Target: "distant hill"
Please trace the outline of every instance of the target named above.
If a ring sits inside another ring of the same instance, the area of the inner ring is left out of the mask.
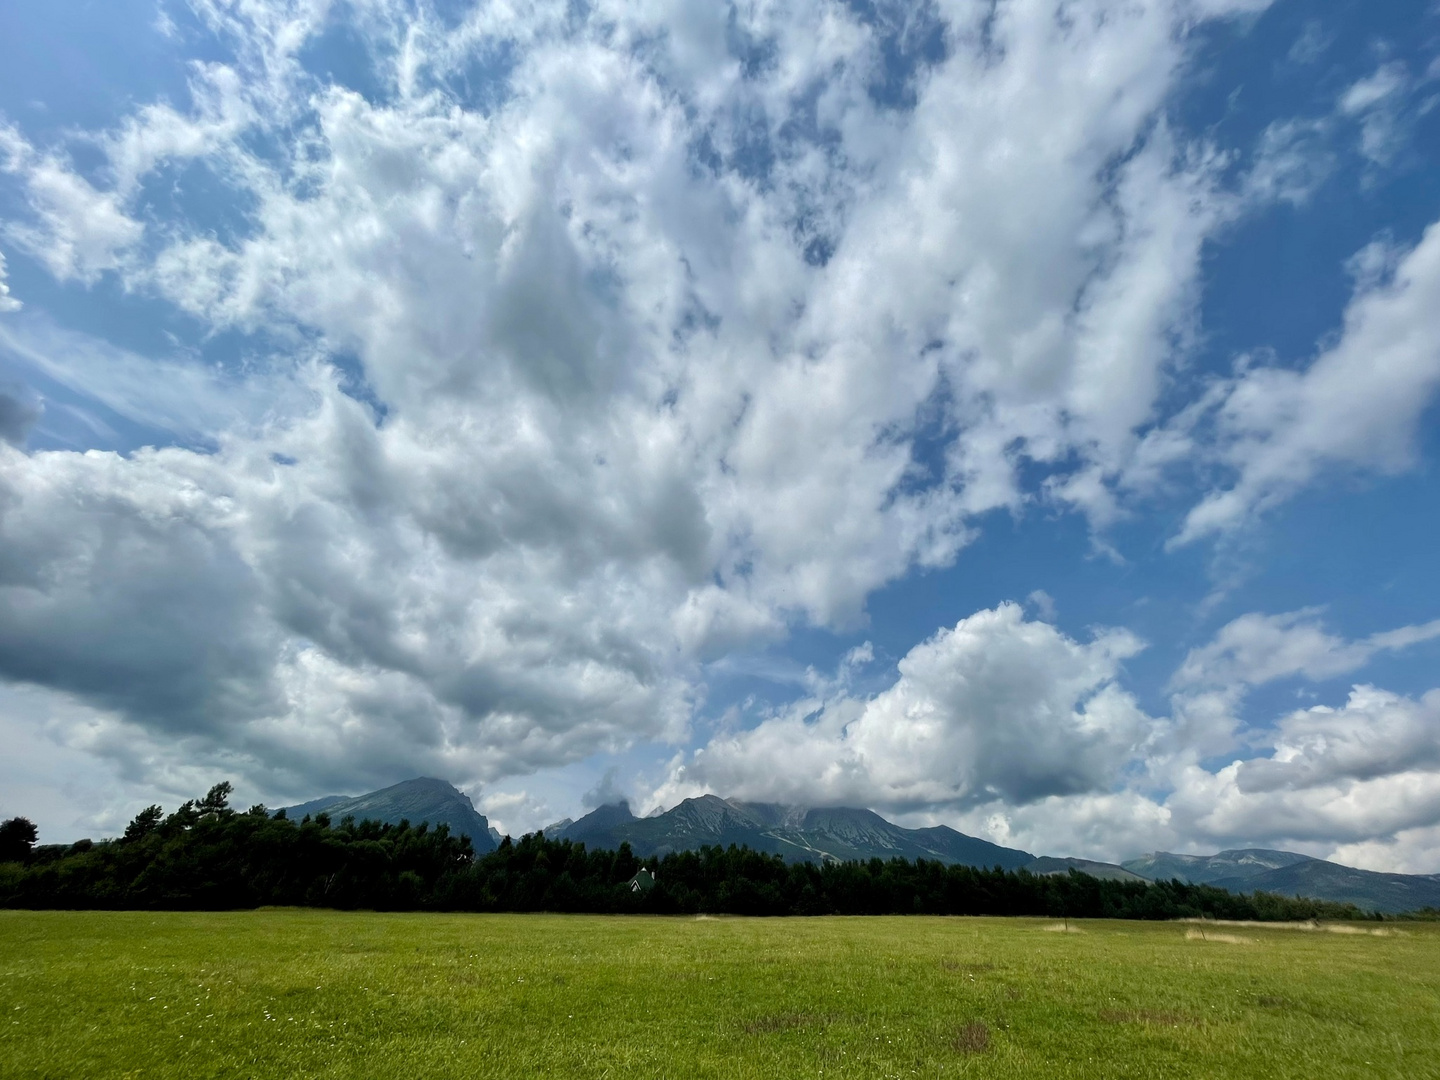
[[[1058,874],[1067,873],[1072,869],[1100,879],[1123,881],[1143,881],[1147,879],[1119,865],[1071,857],[1060,858],[1043,856],[1020,868],[1034,874]]]
[[[1183,881],[1210,884],[1235,892],[1259,891],[1353,904],[1367,911],[1393,913],[1440,906],[1440,875],[1401,875],[1357,869],[1295,853],[1263,849],[1226,850],[1213,856],[1189,856],[1160,852],[1123,863],[1126,869],[1156,881],[1177,878]]]
[[[686,800],[665,813],[639,819],[624,802],[601,807],[575,822],[563,823],[547,836],[587,843],[590,847],[615,848],[627,840],[638,855],[646,857],[708,845],[741,845],[782,856],[788,861],[844,861],[877,858],[926,859],[951,864],[1016,869],[1035,860],[1030,853],[996,845],[943,826],[910,830],[894,825],[870,810],[851,808],[810,808],[726,800],[710,794]]]
[[[329,796],[286,808],[287,816],[298,819],[308,814],[326,813],[337,823],[346,816],[395,824],[406,818],[414,827],[426,821],[432,826],[447,824],[453,834],[468,836],[476,853],[490,852],[498,845],[486,818],[475,810],[470,799],[448,782],[433,778],[415,778],[378,791],[355,797]]]
[[[1440,875],[1400,875],[1361,870],[1291,852],[1266,849],[1236,849],[1205,856],[1156,852],[1119,865],[1075,858],[1038,857],[942,827],[903,829],[868,809],[802,807],[740,801],[705,795],[638,819],[625,802],[603,805],[577,820],[561,820],[543,830],[550,839],[566,839],[595,848],[613,849],[627,841],[638,856],[651,857],[708,845],[735,845],[780,855],[790,862],[857,861],[898,858],[1027,871],[1039,875],[1077,871],[1112,880],[1171,880],[1214,885],[1236,893],[1260,891],[1351,904],[1368,911],[1394,913],[1440,906]],[[401,820],[448,824],[453,834],[469,836],[477,854],[492,851],[502,839],[464,794],[442,779],[418,778],[358,797],[333,795],[285,808],[292,819],[324,812],[337,822],[346,815],[396,824]]]
[[[1211,884],[1223,879],[1247,879],[1301,862],[1312,861],[1311,857],[1292,852],[1253,848],[1228,850],[1209,856],[1181,855],[1158,851],[1123,863],[1125,869],[1151,880],[1168,880],[1175,879],[1198,884]]]

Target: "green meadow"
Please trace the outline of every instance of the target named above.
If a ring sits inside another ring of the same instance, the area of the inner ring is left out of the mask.
[[[1440,927],[1432,924],[1305,928],[1118,922],[1053,923],[1039,920],[924,917],[767,919],[345,913],[287,909],[228,913],[0,912],[0,1076],[7,1078],[198,1078],[755,1077],[1440,1077]]]

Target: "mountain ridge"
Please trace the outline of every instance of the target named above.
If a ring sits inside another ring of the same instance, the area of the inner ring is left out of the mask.
[[[1176,878],[1187,883],[1208,884],[1234,892],[1265,892],[1354,904],[1362,909],[1391,914],[1440,906],[1440,875],[1406,875],[1364,870],[1297,853],[1270,849],[1228,849],[1211,856],[1183,855],[1157,851],[1122,864],[1126,870],[1155,881]]]
[[[1157,851],[1119,864],[1069,857],[1041,856],[967,835],[943,825],[914,829],[897,826],[870,809],[851,807],[810,807],[726,799],[708,793],[638,818],[625,801],[598,806],[577,820],[565,819],[543,829],[545,836],[612,850],[627,842],[642,859],[705,846],[745,846],[795,862],[835,862],[898,858],[1028,872],[1040,875],[1077,871],[1111,880],[1179,880],[1249,893],[1259,891],[1353,904],[1366,910],[1394,913],[1440,906],[1440,875],[1402,875],[1363,870],[1293,852],[1261,848],[1228,849],[1212,855],[1188,855]],[[454,834],[469,836],[478,855],[494,850],[504,839],[464,794],[443,779],[417,778],[359,796],[330,795],[285,808],[290,817],[325,813],[337,821],[345,816],[389,822],[448,824]]]
[[[492,836],[488,820],[475,809],[471,800],[447,781],[429,777],[419,777],[358,796],[327,796],[285,808],[287,816],[294,817],[324,813],[336,821],[351,815],[357,820],[373,820],[395,825],[403,819],[416,827],[425,821],[432,827],[446,823],[453,834],[468,836],[475,851],[480,855],[494,850],[499,842]]]
[[[1225,849],[1213,855],[1184,855],[1158,851],[1124,862],[1123,868],[1151,880],[1167,880],[1175,878],[1192,883],[1209,884],[1224,878],[1248,878],[1313,858],[1293,852],[1259,848]]]
[[[689,799],[657,815],[636,819],[624,802],[604,806],[546,836],[614,849],[626,841],[640,857],[655,857],[704,845],[740,845],[795,861],[830,862],[898,857],[1018,870],[1034,860],[1033,854],[965,835],[945,826],[913,830],[897,826],[868,809],[841,807],[806,807],[725,799],[709,794]]]

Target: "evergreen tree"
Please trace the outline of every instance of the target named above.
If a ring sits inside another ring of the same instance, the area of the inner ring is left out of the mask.
[[[12,863],[0,877],[0,906],[47,908],[221,909],[276,905],[385,909],[687,913],[713,912],[750,915],[891,914],[1008,915],[1084,918],[1170,919],[1180,917],[1279,920],[1364,917],[1354,906],[1262,894],[1238,895],[1210,886],[1170,882],[1100,880],[1076,871],[1053,876],[899,859],[841,863],[786,863],[781,857],[732,846],[675,852],[643,864],[655,874],[654,887],[636,892],[630,885],[642,864],[627,843],[614,852],[532,834],[515,841],[506,836],[496,850],[477,860],[468,837],[451,836],[449,827],[343,819],[335,826],[324,813],[295,822],[258,806],[239,814],[227,806],[232,787],[224,782],[166,817],[159,806],[146,807],[128,826],[121,840],[35,847],[36,828],[22,817],[0,824],[0,860]]]
[[[0,823],[0,862],[24,862],[28,861],[38,837],[38,829],[29,819],[22,817],[15,817]]]

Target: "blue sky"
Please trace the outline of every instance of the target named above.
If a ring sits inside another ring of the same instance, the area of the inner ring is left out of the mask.
[[[482,4],[367,0],[112,0],[0,11],[0,464],[0,734],[20,750],[0,767],[0,814],[28,813],[52,840],[116,831],[138,807],[234,778],[245,796],[274,803],[436,774],[458,783],[504,828],[529,829],[620,794],[644,810],[704,791],[753,799],[871,806],[907,824],[942,823],[1041,852],[1106,857],[1264,843],[1414,873],[1440,870],[1440,585],[1433,570],[1440,454],[1440,12],[1431,1],[1159,0],[1084,3]]]

